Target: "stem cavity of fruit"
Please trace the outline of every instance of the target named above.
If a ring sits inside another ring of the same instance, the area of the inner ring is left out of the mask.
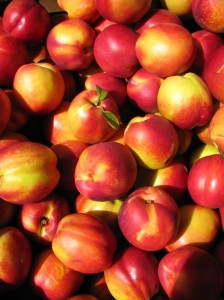
[[[48,223],[49,222],[49,218],[44,216],[44,217],[41,218],[40,223],[40,236],[42,236],[42,232],[44,228]]]
[[[148,204],[153,204],[154,202],[154,200],[146,200],[145,203]]]

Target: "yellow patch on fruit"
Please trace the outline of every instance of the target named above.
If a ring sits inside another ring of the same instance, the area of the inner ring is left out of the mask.
[[[157,215],[155,210],[155,206],[150,203],[149,202],[148,210],[147,208],[147,213],[149,217],[149,221],[145,223],[144,224],[141,228],[141,229],[137,234],[136,239],[139,241],[146,237],[147,236],[155,236],[159,233],[159,229],[157,219]]]

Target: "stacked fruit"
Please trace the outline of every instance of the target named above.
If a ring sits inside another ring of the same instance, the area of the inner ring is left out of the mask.
[[[185,1],[153,0],[61,0],[55,1],[60,9],[59,13],[50,13],[38,0],[12,0],[2,5],[0,25],[0,295],[5,299],[18,299],[143,300],[149,299],[194,300],[218,300],[224,298],[224,157],[224,90],[223,86],[224,72],[224,5],[222,0],[189,0]]]

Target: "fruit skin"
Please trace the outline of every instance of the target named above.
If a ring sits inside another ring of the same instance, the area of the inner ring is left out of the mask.
[[[176,3],[171,0],[160,0],[161,6],[165,9],[179,17],[183,20],[186,19],[192,19],[192,0],[181,0]]]
[[[189,158],[189,167],[191,167],[194,163],[195,162],[199,159],[206,156],[216,154],[220,154],[219,150],[218,149],[215,145],[207,143],[203,144],[201,144],[194,149],[191,153],[190,157]]]
[[[66,12],[69,18],[75,18],[83,20],[91,24],[95,23],[100,17],[100,15],[96,7],[96,5],[95,0],[79,0],[75,2],[72,0],[58,0],[57,2],[59,6],[62,10]]]
[[[12,36],[8,34],[1,34],[0,37],[0,48],[1,52],[0,57],[0,65],[1,69],[0,76],[0,85],[6,87],[11,87],[13,82],[14,76],[19,67],[27,63],[29,59],[28,54],[28,49],[24,42],[21,40],[17,39]]]
[[[198,247],[205,250],[210,250],[215,243],[221,231],[221,225],[219,215],[216,210],[195,204],[187,204],[180,206],[179,211],[180,221],[176,235],[174,239],[164,248],[170,252],[183,246],[188,245]],[[197,230],[194,229],[197,228]]]
[[[212,96],[208,87],[201,77],[196,74],[191,72],[187,72],[186,74],[180,75],[171,76],[164,79],[159,89],[158,93],[157,102],[159,111],[162,116],[166,118],[172,122],[179,128],[185,130],[189,130],[195,127],[201,126],[209,122],[212,116],[213,112],[213,101]]]
[[[218,48],[223,45],[223,39],[219,34],[211,32],[207,30],[203,29],[200,29],[193,32],[192,33],[192,37],[195,39],[197,50],[196,56],[194,61],[191,67],[191,71],[199,75],[200,77],[202,74],[204,69],[205,63],[213,53]]]
[[[9,146],[15,143],[26,141],[28,141],[28,138],[24,135],[22,133],[11,131],[7,131],[6,129],[0,136],[0,151]]]
[[[139,68],[129,79],[127,85],[127,93],[130,100],[139,108],[144,112],[147,113],[154,113],[158,112],[157,99],[158,91],[160,86],[162,82],[162,78],[159,77],[149,72],[142,68]]]
[[[34,293],[34,295],[38,296],[42,299],[53,299],[57,300],[66,299],[77,292],[80,288],[84,280],[84,274],[70,269],[63,264],[55,255],[53,251],[50,247],[47,247],[42,250],[34,257],[32,269],[30,273],[30,283],[31,289]]]
[[[143,116],[136,116],[131,119],[128,123],[125,129],[124,134],[124,143],[131,151],[134,155],[136,159],[138,166],[148,169],[159,169],[164,167],[171,163],[177,152],[179,143],[178,136],[176,129],[170,121],[159,115],[150,113]]]
[[[213,116],[216,112],[220,108],[224,105],[224,103],[220,102],[221,101],[215,100],[213,97],[213,113],[211,118],[209,122],[205,123],[205,124],[195,128],[194,131],[196,135],[196,136],[203,144],[207,144],[214,145],[213,140],[212,142],[209,130],[210,123],[213,117]]]
[[[15,205],[0,198],[0,227],[7,226],[11,225],[14,219],[14,217],[17,211],[17,207]]]
[[[92,63],[93,59],[93,52],[92,48],[95,38],[95,32],[89,23],[80,19],[73,18],[69,18],[69,19],[59,23],[52,28],[48,33],[46,41],[46,45],[49,55],[53,62],[61,68],[73,71],[81,70],[86,68]]]
[[[216,149],[222,153],[224,152],[224,143],[223,126],[224,108],[224,107],[220,107],[213,115],[210,121],[208,128],[208,132],[209,138],[210,138],[212,143],[215,147]]]
[[[220,0],[192,0],[192,14],[194,19],[199,26],[203,29],[216,33],[223,33],[224,31],[224,13],[223,2]]]
[[[150,299],[157,294],[160,288],[160,285],[157,272],[158,268],[158,261],[156,257],[150,252],[144,251],[132,246],[129,246],[119,251],[118,251],[112,265],[104,271],[105,280],[109,290],[114,298],[118,300],[124,300],[133,299],[137,300],[146,299]]]
[[[161,23],[148,28],[141,33],[137,40],[135,48],[137,57],[141,66],[148,71],[160,77],[164,78],[170,76],[185,73],[192,64],[195,58],[196,52],[196,48],[195,43],[192,37],[190,32],[183,26],[177,24],[167,23]],[[181,44],[177,41],[182,40]]]
[[[1,180],[0,191],[0,198],[15,204],[22,204],[36,202],[41,200],[52,192],[59,182],[60,174],[56,166],[57,164],[57,158],[54,152],[48,147],[41,143],[28,141],[19,142],[7,147],[1,151],[0,164],[0,175]]]
[[[40,62],[38,63],[31,63],[25,64],[18,69],[14,77],[13,84],[13,93],[17,104],[30,114],[34,114],[39,115],[47,114],[55,110],[60,104],[62,100],[64,95],[65,87],[64,81],[61,73],[58,68],[54,65],[50,63],[46,62]],[[47,81],[48,85],[44,86]]]
[[[224,45],[222,45],[211,54],[207,60],[205,64],[204,69],[202,74],[202,78],[206,83],[211,93],[215,99],[223,103],[224,103],[224,91],[222,83],[224,77],[223,73],[224,55]]]
[[[72,133],[71,129],[68,123],[67,112],[71,102],[70,101],[62,100],[62,101],[56,109],[50,113],[46,115],[44,115],[41,121],[41,133],[48,143],[53,144],[51,145],[62,143],[69,140],[77,140]]]
[[[120,208],[121,207],[123,203],[123,199],[117,199],[105,201],[102,201],[92,200],[80,194],[76,197],[76,198],[74,202],[74,208],[75,212],[82,213],[89,213],[94,215],[101,219],[106,223],[114,230],[116,230],[118,225],[117,222],[118,215]]]
[[[66,216],[59,222],[56,234],[52,242],[52,248],[55,254],[61,262],[71,269],[82,273],[91,274],[102,272],[112,264],[114,254],[117,248],[117,242],[115,234],[109,226],[97,217],[86,213],[74,213]]]
[[[146,15],[142,18],[136,23],[134,25],[135,30],[140,34],[144,31],[143,30],[152,26],[156,25],[160,23],[174,23],[182,26],[183,24],[182,20],[178,16],[166,9],[160,8],[151,8]]]
[[[15,226],[3,226],[0,230],[0,245],[1,249],[0,262],[0,269],[1,273],[0,280],[1,278],[0,289],[0,294],[4,295],[8,290],[16,289],[24,284],[28,277],[31,267],[33,256],[31,244],[27,237]]]
[[[106,73],[101,72],[97,72],[95,73],[94,73],[88,77],[87,78],[85,82],[85,88],[89,90],[93,90],[97,88],[95,87],[98,86],[102,89],[107,91],[112,97],[116,102],[118,106],[118,108],[122,108],[125,104],[127,99],[127,89],[125,81],[110,75]]]
[[[206,156],[199,159],[193,164],[189,171],[188,180],[188,190],[191,197],[195,203],[205,207],[216,209],[222,207],[224,203],[223,179],[224,173],[224,160],[220,154],[214,154],[212,155]]]
[[[81,155],[82,151],[88,147],[89,145],[85,143],[78,141],[72,140],[69,140],[55,144],[51,146],[51,150],[53,150],[57,157],[58,162],[57,165],[57,169],[59,170],[60,174],[60,179],[58,184],[58,188],[60,188],[63,192],[63,190],[72,191],[76,190],[76,187],[74,179],[75,168],[80,155]]]
[[[10,87],[10,89],[6,88],[4,90],[6,94],[9,98],[11,103],[11,113],[10,118],[7,124],[5,129],[6,131],[17,132],[21,129],[28,123],[30,116],[26,111],[19,106],[16,102],[13,91]],[[5,115],[7,115],[6,110],[5,113]]]
[[[10,99],[3,89],[0,88],[0,104],[1,108],[0,115],[0,134],[2,134],[6,128],[9,121],[11,117],[12,109]]]
[[[38,1],[32,0],[14,0],[9,3],[4,11],[2,20],[5,31],[14,37],[18,39],[23,40],[26,44],[30,45],[34,45],[39,43],[43,41],[46,37],[50,26],[50,18],[49,14],[45,8],[45,7],[41,5]]]
[[[42,200],[35,203],[28,203],[21,206],[18,213],[19,226],[28,237],[34,242],[44,246],[49,246],[53,239],[56,232],[59,221],[65,216],[70,213],[70,209],[69,204],[66,198],[54,192],[49,195]]]
[[[102,17],[100,17],[100,19],[94,24],[94,28],[96,32],[97,35],[106,28],[106,27],[110,25],[116,24],[118,23],[109,20]]]
[[[119,0],[115,2],[110,0],[96,0],[95,3],[96,3],[96,7],[102,17],[111,21],[121,24],[126,24],[128,25],[136,22],[142,18],[147,12],[150,9],[152,1],[150,0]]]
[[[147,186],[149,187],[143,187],[136,189],[125,199],[123,204],[120,209],[118,216],[118,223],[121,231],[129,243],[134,246],[145,251],[155,251],[162,250],[176,235],[179,223],[179,209],[176,202],[173,197],[161,188]]]
[[[133,75],[139,66],[139,62],[137,58],[135,50],[135,46],[137,39],[139,35],[134,29],[126,25],[120,24],[113,24],[107,27],[96,36],[93,48],[94,57],[97,63],[102,70],[110,75],[120,78],[128,78]],[[122,35],[122,39],[120,38]]]
[[[77,163],[75,171],[75,181],[77,189],[82,195],[93,200],[103,201],[108,200],[112,200],[123,197],[133,186],[137,176],[137,163],[131,151],[125,146],[116,142],[103,142],[88,146],[81,154]]]
[[[106,92],[105,96],[101,96],[101,91],[95,90],[83,90],[75,96],[75,97],[71,102],[68,109],[67,116],[68,122],[72,133],[77,140],[81,142],[89,144],[93,144],[106,141],[108,139],[117,131],[120,125],[120,114],[119,109],[116,102],[109,93]],[[107,117],[104,115],[107,114]]]
[[[135,188],[147,186],[156,186],[161,188],[170,194],[177,202],[177,203],[181,203],[184,196],[187,190],[188,170],[186,164],[180,160],[174,159],[169,165],[163,168],[156,170],[152,170],[141,168],[138,169],[137,179],[135,184]]]
[[[215,257],[210,253],[205,250],[190,246],[185,246],[164,255],[160,261],[158,268],[158,273],[161,284],[168,297],[174,300],[183,299],[196,300],[201,298],[208,300],[218,299],[221,295],[223,285],[222,270]]]

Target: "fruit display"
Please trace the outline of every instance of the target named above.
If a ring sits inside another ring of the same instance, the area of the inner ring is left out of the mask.
[[[0,4],[0,295],[1,299],[66,300],[224,300],[224,50],[224,3],[220,0],[46,0],[2,0]]]

